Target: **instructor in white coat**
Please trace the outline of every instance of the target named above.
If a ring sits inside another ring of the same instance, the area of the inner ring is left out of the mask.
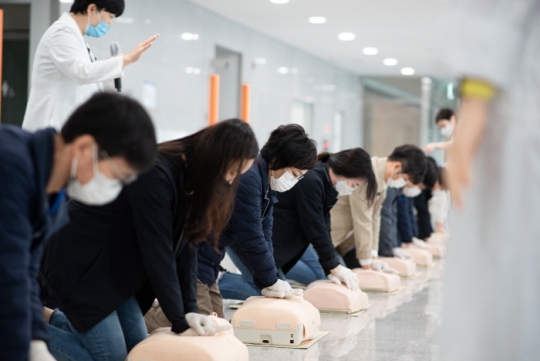
[[[158,36],[154,35],[136,46],[132,52],[126,55],[122,54],[105,60],[97,61],[83,35],[99,38],[107,33],[114,19],[123,13],[125,6],[124,0],[75,0],[69,14],[65,13],[47,30],[40,41],[35,56],[32,74],[30,95],[23,124],[25,130],[33,131],[46,127],[53,127],[59,130],[73,110],[97,91],[112,90],[112,80],[121,76],[124,68],[130,64],[136,62]]]

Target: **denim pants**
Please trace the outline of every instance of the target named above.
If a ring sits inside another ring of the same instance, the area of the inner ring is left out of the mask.
[[[132,297],[99,323],[84,333],[77,332],[64,314],[60,311],[55,311],[52,315],[48,325],[50,340],[49,348],[52,355],[59,361],[125,361],[130,350],[148,336],[142,313],[135,297]]]
[[[242,274],[240,275],[228,273],[224,274],[219,281],[219,290],[224,299],[233,299],[244,300],[252,296],[261,296],[260,291],[253,282],[253,275],[247,266],[245,266],[236,253],[232,249],[227,248],[227,253],[235,265]],[[314,250],[310,245],[295,266],[286,274],[286,278],[291,279],[306,285],[317,280],[326,279],[323,269],[319,262],[318,257]]]
[[[299,261],[293,266],[286,275],[286,279],[290,279],[305,285],[308,285],[313,282],[319,280],[323,280],[327,279],[324,271],[319,261],[318,255],[311,245],[306,250]]]
[[[230,299],[245,300],[252,296],[261,296],[261,292],[255,285],[253,281],[253,276],[248,267],[244,265],[240,258],[231,248],[227,247],[226,251],[236,267],[238,268],[242,275],[227,273],[223,274],[218,283],[220,293],[224,299]]]

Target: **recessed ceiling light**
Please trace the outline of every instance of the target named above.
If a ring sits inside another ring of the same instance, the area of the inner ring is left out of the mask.
[[[373,47],[367,47],[363,49],[363,53],[366,55],[377,55],[379,51],[378,50],[377,48]]]
[[[277,69],[277,72],[280,74],[288,74],[290,72],[289,68],[285,67],[281,67]]]
[[[406,67],[401,69],[401,74],[403,75],[407,75],[407,76],[415,74],[415,70],[413,68],[409,67]]]
[[[187,67],[185,70],[186,73],[189,74],[193,74],[194,72],[194,68],[192,67]]]
[[[394,66],[398,64],[398,63],[397,59],[393,58],[387,58],[383,60],[383,64],[387,66]]]
[[[338,38],[343,41],[351,41],[355,39],[355,34],[348,32],[343,32],[338,35]]]
[[[325,17],[321,17],[315,16],[317,17],[311,17],[307,20],[312,24],[323,24],[327,22],[327,19]]]
[[[271,3],[278,4],[285,4],[289,2],[289,0],[270,0]]]
[[[60,0],[61,3],[72,3],[75,1],[73,0]]]
[[[195,41],[199,39],[199,35],[198,34],[190,33],[182,33],[181,36],[182,40],[189,41]]]

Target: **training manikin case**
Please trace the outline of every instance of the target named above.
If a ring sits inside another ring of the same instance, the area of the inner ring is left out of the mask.
[[[244,303],[241,308],[234,313],[231,319],[231,323],[233,327],[235,336],[245,343],[297,346],[304,341],[312,339],[317,336],[321,323],[319,311],[307,301],[299,297],[291,299],[281,299],[261,297],[250,297]]]
[[[160,328],[155,331],[145,340],[141,342],[130,352],[126,361],[237,361],[249,361],[249,354],[246,346],[235,337],[232,330],[219,333],[214,336],[180,336],[171,332],[169,328]],[[215,321],[221,324],[229,324],[226,320],[215,317]]]
[[[320,280],[312,283],[308,286],[304,293],[304,299],[310,303],[322,312],[339,313],[344,313],[348,314],[357,312],[368,308],[369,302],[368,295],[359,289],[354,291],[349,289],[344,285],[338,285],[331,281]]]
[[[416,263],[412,260],[408,260],[402,259],[395,257],[381,257],[380,260],[387,263],[390,267],[398,271],[400,276],[411,277],[417,274],[417,270]]]
[[[399,276],[379,271],[370,270],[366,270],[359,268],[353,270],[358,277],[359,281],[359,285],[362,290],[382,291],[387,292],[392,292],[398,290],[401,286],[401,281]]]
[[[430,266],[433,262],[433,257],[432,253],[428,250],[427,249],[413,248],[406,248],[405,252],[413,257],[414,261],[417,265],[424,266]]]

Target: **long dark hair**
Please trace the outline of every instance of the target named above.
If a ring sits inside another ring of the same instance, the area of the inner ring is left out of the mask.
[[[184,226],[184,236],[192,242],[205,241],[207,236],[211,236],[215,247],[219,239],[219,235],[226,226],[232,215],[234,201],[240,178],[240,173],[246,161],[256,158],[259,151],[257,140],[251,127],[243,121],[238,119],[230,119],[204,129],[187,137],[159,144],[159,152],[169,158],[175,166],[185,168],[183,182],[178,185],[179,195],[188,199],[190,209],[185,219]],[[231,186],[224,179],[228,170],[237,163],[238,168],[238,174]]]
[[[328,167],[331,168],[334,174],[347,178],[362,178],[366,179],[366,199],[369,205],[373,204],[376,196],[378,185],[372,165],[371,158],[367,152],[361,148],[355,148],[342,151],[333,154],[325,152],[318,155],[318,159],[323,162],[327,163]]]

